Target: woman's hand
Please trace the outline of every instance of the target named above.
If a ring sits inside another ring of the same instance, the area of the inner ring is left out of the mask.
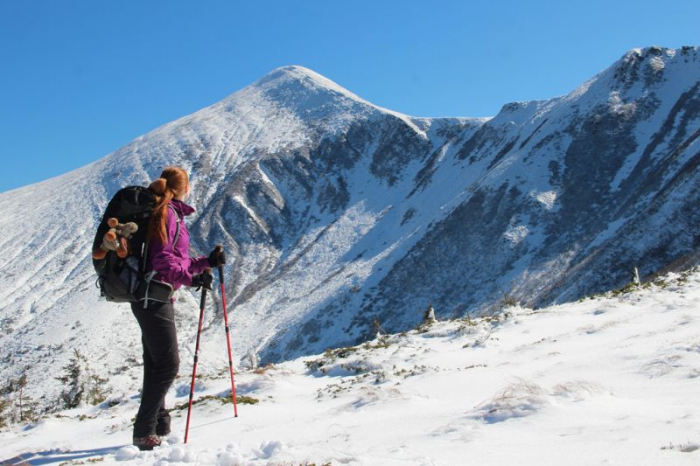
[[[197,287],[197,289],[202,287],[209,290],[212,290],[213,276],[210,271],[205,271],[197,275],[193,275],[192,280],[192,287]]]
[[[218,245],[210,254],[208,257],[208,260],[210,267],[215,268],[225,264],[226,262],[225,254],[222,246]]]

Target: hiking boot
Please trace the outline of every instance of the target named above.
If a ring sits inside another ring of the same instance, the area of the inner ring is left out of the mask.
[[[161,445],[161,439],[156,435],[151,435],[144,437],[133,437],[133,445],[137,446],[141,451],[151,450],[155,447]]]

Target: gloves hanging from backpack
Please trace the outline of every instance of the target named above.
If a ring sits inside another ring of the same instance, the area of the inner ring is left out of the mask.
[[[210,271],[205,271],[192,277],[192,282],[191,286],[197,288],[196,292],[202,287],[208,290],[212,290],[213,276]]]

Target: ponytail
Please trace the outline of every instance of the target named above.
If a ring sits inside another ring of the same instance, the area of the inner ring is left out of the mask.
[[[168,241],[167,222],[168,206],[171,200],[178,195],[187,191],[189,183],[189,178],[186,172],[182,169],[178,167],[168,167],[161,172],[161,176],[150,184],[149,188],[153,193],[156,199],[156,205],[150,218],[148,232],[148,237],[158,239],[164,246]]]

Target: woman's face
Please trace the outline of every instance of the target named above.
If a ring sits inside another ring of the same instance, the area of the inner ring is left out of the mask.
[[[176,199],[183,201],[185,201],[189,196],[191,190],[189,182],[186,187],[185,192],[180,194],[177,197],[176,195]]]

